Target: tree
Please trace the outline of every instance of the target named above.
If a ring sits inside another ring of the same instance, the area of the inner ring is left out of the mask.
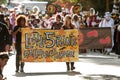
[[[108,9],[107,11],[110,11],[111,13],[113,5],[113,0],[109,0],[109,1],[108,5],[107,3],[107,0],[79,0],[78,2],[82,4],[83,8],[83,10],[89,10],[90,8],[94,8],[95,10],[99,12],[100,15],[102,15],[106,12],[106,6]],[[107,5],[107,6],[105,5],[107,4]]]
[[[6,0],[0,0],[0,4],[2,4],[6,2]]]
[[[66,3],[66,2],[74,2],[74,3],[80,3],[82,6],[83,7],[83,10],[89,10],[92,7],[92,8],[95,8],[96,11],[98,11],[100,15],[103,15],[106,12],[106,8],[108,8],[108,11],[110,11],[111,12],[112,11],[112,7],[113,7],[113,0],[109,0],[109,3],[107,2],[108,0],[39,0],[39,1],[48,1],[49,2],[61,1],[61,2]],[[108,5],[106,6],[106,4]],[[120,1],[120,0],[119,0]],[[108,4],[107,3],[108,3]]]

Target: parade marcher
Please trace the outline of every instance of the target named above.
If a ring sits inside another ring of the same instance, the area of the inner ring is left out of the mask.
[[[10,22],[9,18],[7,17],[5,20],[7,24],[7,27],[9,34],[10,39],[9,37],[10,42],[10,46],[12,46],[13,41],[12,40],[12,31],[13,33],[12,24]]]
[[[40,19],[34,19],[31,23],[31,27],[34,28],[39,28],[41,26],[38,25],[40,21],[38,20]]]
[[[80,29],[85,27],[85,25],[83,21],[82,22],[82,17],[77,15],[78,14],[73,14],[72,17],[72,23],[75,27],[77,30],[81,30]],[[84,53],[86,53],[86,49],[79,49],[79,52]]]
[[[14,29],[15,25],[16,17],[15,13],[11,13],[9,20],[10,19],[11,26],[12,24],[12,29]]]
[[[9,35],[9,34],[6,23],[5,24],[4,15],[2,14],[0,14],[0,52],[5,52],[6,51],[5,48],[6,46],[10,46]]]
[[[98,25],[99,21],[97,20],[97,16],[95,15],[94,15],[90,17],[89,27],[98,27],[99,23]]]
[[[88,27],[92,27],[92,23],[94,18],[96,18],[95,9],[94,8],[90,8],[89,15],[87,18],[86,22]],[[96,22],[95,20],[94,22]]]
[[[71,16],[67,15],[66,15],[64,19],[64,22],[62,27],[64,30],[69,29],[75,29],[75,27],[72,23]],[[67,71],[74,70],[75,69],[74,64],[74,62],[66,62],[67,67]]]
[[[11,26],[12,24],[12,31],[13,31],[16,24],[16,14],[13,12],[12,12],[9,19],[10,21]],[[16,51],[15,48],[15,44],[16,38],[15,36],[11,39],[13,39],[13,44],[12,48],[15,54]]]
[[[50,16],[47,14],[46,14],[41,24],[41,28],[44,29],[51,29],[50,22]]]
[[[3,74],[2,74],[4,66],[7,64],[9,58],[8,54],[2,53],[0,53],[0,80],[6,80],[4,79],[3,78]]]
[[[120,26],[120,24],[117,28],[116,41],[115,52],[118,56],[119,54],[118,58],[120,58]]]
[[[111,29],[112,41],[112,46],[113,48],[114,42],[113,38],[114,34],[114,21],[111,17],[111,13],[110,12],[106,12],[103,20],[99,23],[99,27],[110,27]],[[105,50],[105,54],[109,54],[111,52],[112,48],[108,48],[106,49]]]
[[[117,43],[116,40],[117,42],[116,38],[117,40],[118,29],[117,28],[120,23],[119,14],[112,14],[112,18],[114,19],[115,30],[114,31],[114,39],[113,37],[114,41],[114,44],[111,52],[115,52],[115,48]]]
[[[17,24],[14,29],[13,32],[13,36],[16,36],[16,44],[15,45],[17,53],[16,54],[16,72],[18,72],[20,70],[20,72],[24,72],[24,68],[23,70],[24,66],[24,62],[21,62],[22,54],[22,53],[21,49],[22,51],[21,46],[22,48],[21,41],[22,35],[21,28],[26,28],[26,20],[25,16],[21,15],[19,15],[17,20]],[[19,69],[19,68],[20,68],[21,69]]]
[[[63,24],[61,20],[62,20],[60,15],[56,15],[56,20],[53,24],[51,28],[53,30],[57,30],[61,29],[61,28]]]
[[[74,26],[75,24],[75,28],[79,30],[81,25],[79,24],[81,24],[79,18],[77,14],[75,14],[74,16],[73,14],[72,23]]]
[[[112,52],[113,52],[118,55],[118,58],[120,58],[120,21],[119,14],[115,14],[114,13],[113,18],[115,21],[115,25],[114,38],[114,47],[113,45]]]
[[[2,53],[4,52],[8,52],[9,54],[10,49],[9,46],[10,48],[9,39],[9,34],[6,23],[5,22],[4,18],[4,14],[0,14],[0,80],[3,80],[3,74],[2,73],[3,69],[7,62],[9,58],[8,54],[4,54]]]

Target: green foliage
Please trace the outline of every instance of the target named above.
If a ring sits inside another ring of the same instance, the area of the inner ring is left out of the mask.
[[[6,0],[0,0],[0,4],[2,4],[6,2]]]
[[[78,2],[80,0],[59,0],[58,1],[69,2]],[[37,1],[42,1],[53,2],[57,1],[57,0],[39,0]]]
[[[72,1],[77,3],[79,0],[72,0]]]
[[[81,3],[83,7],[83,10],[88,10],[92,7],[93,8],[97,11],[98,11],[100,15],[103,15],[106,11],[106,1],[108,0],[79,0],[79,3]],[[113,5],[113,0],[109,0],[109,10],[111,13]]]
[[[89,10],[92,6],[92,8],[96,8],[94,9],[99,12],[100,16],[101,15],[105,14],[103,13],[106,12],[106,4],[107,0],[58,0],[59,1],[61,1],[65,3],[66,2],[73,2],[82,4],[83,8],[83,10]],[[109,0],[109,10],[111,13],[113,5],[113,0]],[[48,1],[50,3],[57,1],[57,0],[40,0],[38,1]],[[5,0],[1,0],[3,1]],[[119,0],[119,1],[120,1],[120,0]]]

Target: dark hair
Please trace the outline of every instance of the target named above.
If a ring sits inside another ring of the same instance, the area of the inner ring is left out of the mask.
[[[74,15],[73,20],[77,21],[78,20],[79,20],[78,16],[76,15]]]
[[[38,19],[33,19],[32,23],[34,23],[34,21],[37,21],[39,24],[40,20]]]
[[[4,19],[4,14],[0,14],[0,19]]]
[[[4,14],[0,14],[0,20],[2,23],[6,23],[4,19],[5,15],[4,17]]]
[[[57,15],[55,16],[61,20],[61,16],[59,15]]]
[[[17,21],[17,25],[21,26],[21,21],[27,22],[26,21],[25,17],[22,17],[22,16],[18,18]]]
[[[0,59],[4,60],[5,59],[9,59],[9,58],[8,54],[0,54]]]

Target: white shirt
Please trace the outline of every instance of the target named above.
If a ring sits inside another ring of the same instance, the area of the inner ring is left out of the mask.
[[[114,20],[112,18],[108,21],[105,19],[104,19],[100,22],[99,27],[113,27],[114,25]]]
[[[106,21],[106,19],[104,19],[100,22],[99,27],[111,27],[111,31],[112,39],[112,47],[114,44],[113,40],[114,42],[113,38],[114,34],[114,21],[111,17],[109,21]],[[106,50],[109,51],[111,51],[111,49]]]
[[[80,27],[80,23],[77,21],[73,21],[73,23],[72,23],[75,27],[77,29],[81,28]]]

